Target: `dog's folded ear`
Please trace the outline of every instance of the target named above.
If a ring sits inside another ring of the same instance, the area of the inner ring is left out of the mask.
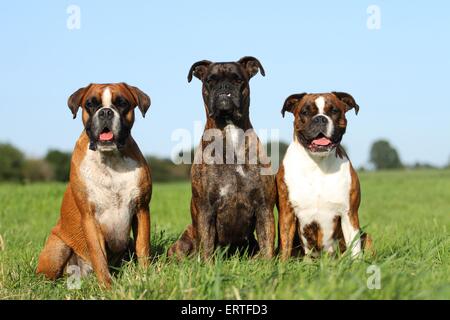
[[[191,82],[192,78],[193,75],[199,79],[199,80],[203,81],[205,74],[206,76],[207,69],[212,63],[211,61],[207,60],[202,60],[193,64],[190,69],[188,75],[187,80],[188,78],[188,82]]]
[[[285,116],[285,112],[287,111],[293,113],[294,113],[295,106],[300,102],[300,100],[308,93],[302,93],[298,94],[293,94],[288,97],[285,101],[283,107],[281,111],[283,117]]]
[[[264,69],[259,60],[253,57],[249,56],[246,56],[241,58],[238,62],[245,69],[248,74],[249,79],[253,77],[255,75],[260,71],[262,76],[265,76],[265,72]]]
[[[69,98],[67,103],[73,115],[73,119],[75,119],[79,108],[81,105],[84,96],[92,84],[90,84],[87,86],[79,89],[72,94]]]
[[[332,92],[335,96],[339,98],[341,101],[345,103],[347,107],[346,111],[348,111],[352,109],[355,109],[355,114],[358,114],[359,110],[359,106],[355,101],[353,97],[349,94],[344,92]]]
[[[151,104],[151,101],[149,96],[141,90],[139,88],[123,83],[124,86],[129,90],[133,97],[136,103],[135,107],[136,106],[138,106],[141,112],[143,117],[145,117],[145,115]]]

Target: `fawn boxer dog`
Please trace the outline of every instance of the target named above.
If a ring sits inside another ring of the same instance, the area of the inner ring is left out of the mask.
[[[84,130],[76,143],[71,159],[70,180],[63,198],[59,220],[51,232],[39,258],[37,269],[37,273],[43,274],[50,279],[55,279],[61,276],[67,266],[75,265],[80,268],[81,275],[94,271],[101,285],[110,288],[111,281],[109,266],[118,263],[129,248],[131,227],[134,235],[134,251],[141,265],[147,266],[150,252],[150,218],[149,205],[152,188],[150,170],[143,156],[131,135],[131,130],[135,117],[134,110],[137,105],[144,117],[150,105],[150,98],[138,88],[122,83],[115,84],[91,84],[74,92],[68,100],[68,105],[75,119],[78,110],[81,106]]]
[[[270,164],[258,138],[252,127],[249,116],[250,95],[249,80],[260,71],[264,77],[264,69],[259,61],[252,57],[244,57],[236,62],[214,62],[203,60],[193,64],[188,75],[188,82],[194,76],[202,81],[202,91],[207,119],[205,128],[199,148],[197,148],[191,170],[192,195],[191,202],[191,214],[192,222],[174,245],[168,250],[168,255],[180,258],[200,250],[202,258],[206,260],[211,257],[217,245],[230,247],[230,252],[248,248],[250,254],[258,254],[263,257],[272,257],[274,249],[274,219],[273,210],[276,198],[275,178],[271,171]],[[215,149],[214,161],[206,162],[207,150],[210,146],[211,135],[215,137],[214,142],[224,146],[227,150]],[[256,230],[257,241],[253,235]]]
[[[289,258],[295,248],[297,253],[316,255],[322,250],[332,253],[339,245],[339,250],[349,249],[353,258],[360,254],[362,245],[371,246],[371,239],[360,231],[358,212],[360,201],[360,186],[358,177],[349,159],[340,144],[347,127],[346,112],[353,109],[358,113],[359,107],[351,95],[341,92],[318,94],[294,94],[287,98],[282,109],[283,118],[286,111],[291,113],[295,116],[293,141],[288,148],[277,175],[279,222],[279,250],[283,260]],[[301,240],[295,246],[294,239]]]

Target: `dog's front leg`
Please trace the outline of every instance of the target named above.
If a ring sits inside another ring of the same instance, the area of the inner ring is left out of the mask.
[[[342,216],[341,223],[342,229],[347,250],[351,250],[351,258],[355,258],[359,256],[361,252],[361,239],[360,235],[359,222],[355,226],[355,221],[351,221],[349,214],[345,214]]]
[[[351,165],[350,168],[350,172],[352,180],[351,184],[350,197],[350,207],[348,212],[343,214],[341,218],[341,224],[345,242],[347,250],[351,250],[351,255],[353,259],[360,256],[362,244],[361,243],[361,236],[358,211],[361,199],[361,195],[359,179],[355,171]]]
[[[109,271],[107,260],[107,256],[105,248],[105,241],[102,232],[95,219],[94,216],[89,214],[83,218],[82,225],[87,244],[90,259],[95,273],[101,285],[107,288],[111,288],[111,277]]]
[[[135,242],[135,249],[139,264],[144,267],[148,266],[150,254],[150,215],[148,207],[146,208],[140,208],[137,212],[133,219],[133,231]]]
[[[268,259],[272,258],[274,254],[275,228],[273,210],[270,210],[268,207],[264,206],[258,210],[256,217],[256,230],[257,238],[261,256]]]
[[[296,229],[297,224],[297,220],[294,213],[288,202],[282,200],[284,199],[280,199],[278,211],[279,217],[278,221],[279,231],[279,249],[281,257],[281,260],[286,261],[291,257],[293,249],[293,245]]]
[[[95,206],[86,201],[87,195],[84,188],[72,188],[71,190],[77,207],[81,215],[81,225],[86,242],[87,251],[91,263],[98,280],[103,287],[110,288],[111,286],[111,277],[109,271],[104,237],[100,227],[95,218]],[[78,179],[76,171],[71,173],[71,181]]]
[[[293,209],[290,203],[288,191],[284,178],[284,167],[282,164],[276,177],[277,193],[278,224],[278,239],[279,247],[278,249],[281,256],[281,260],[284,261],[288,260],[292,255],[294,239],[298,222]],[[300,237],[300,228],[298,228],[299,235]]]
[[[215,217],[210,209],[202,208],[198,215],[198,237],[199,235],[198,243],[198,247],[200,251],[202,258],[206,261],[211,258],[215,248],[216,234]]]

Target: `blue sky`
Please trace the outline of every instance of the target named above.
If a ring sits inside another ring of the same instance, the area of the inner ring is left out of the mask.
[[[145,120],[138,115],[133,134],[144,153],[168,156],[176,143],[171,140],[172,131],[178,127],[193,131],[193,122],[205,120],[199,80],[188,84],[186,78],[190,65],[198,60],[231,61],[250,54],[260,59],[266,71],[266,78],[258,75],[251,80],[251,118],[255,128],[279,129],[282,140],[290,141],[292,134],[292,116],[282,118],[280,112],[284,99],[294,92],[345,91],[353,95],[361,107],[359,116],[350,113],[348,130],[344,140],[355,166],[366,164],[371,143],[378,138],[388,138],[399,151],[404,162],[426,161],[439,165],[447,164],[450,154],[450,104],[448,99],[450,67],[449,15],[450,1],[338,1],[99,1],[1,1],[0,6],[0,120],[0,141],[13,143],[32,156],[42,156],[48,148],[71,150],[82,128],[80,119],[73,120],[66,104],[68,96],[75,90],[92,82],[126,82],[139,87],[151,96],[152,104]],[[77,30],[66,29],[67,7],[73,3],[81,8],[81,28]],[[381,30],[369,30],[366,26],[368,5],[377,4],[381,11]]]

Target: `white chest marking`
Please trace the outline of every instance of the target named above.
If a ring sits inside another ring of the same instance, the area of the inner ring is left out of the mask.
[[[327,157],[314,157],[299,143],[295,141],[290,144],[283,162],[285,173],[284,179],[288,189],[288,197],[296,215],[300,222],[302,228],[314,221],[318,223],[323,233],[323,246],[325,250],[330,251],[333,247],[333,241],[332,237],[334,229],[334,220],[335,216],[340,216],[347,215],[349,210],[349,201],[351,182],[350,163],[347,158],[342,159],[335,156],[334,152],[330,153]]]
[[[117,153],[112,153],[103,154],[97,151],[93,151],[88,149],[85,157],[80,166],[80,172],[86,186],[89,201],[94,204],[96,209],[95,216],[101,227],[109,247],[112,251],[120,251],[124,249],[128,243],[130,232],[131,220],[136,211],[136,200],[140,194],[139,184],[141,175],[141,169],[136,161],[130,158],[124,157]]]
[[[236,148],[240,142],[241,138],[241,132],[243,135],[243,131],[232,124],[229,124],[224,128],[226,137],[231,140],[233,147],[235,147]]]
[[[242,167],[242,165],[238,165],[236,171],[243,177],[247,176],[246,175]]]
[[[226,145],[224,146],[226,151],[226,164],[245,164],[245,137],[246,133],[241,129],[232,124],[227,124],[224,129],[226,140]],[[236,156],[236,161],[234,160],[234,156]]]
[[[228,194],[230,187],[230,185],[226,185],[220,188],[220,196],[224,197],[225,196]]]

